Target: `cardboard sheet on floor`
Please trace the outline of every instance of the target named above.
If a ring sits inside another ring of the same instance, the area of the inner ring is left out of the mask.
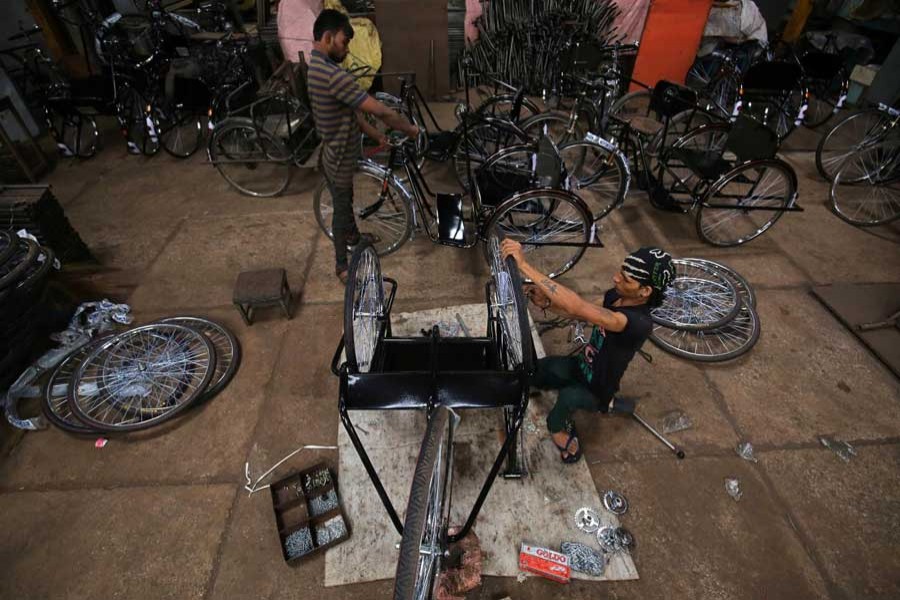
[[[601,499],[584,460],[574,465],[564,465],[546,433],[545,418],[555,399],[555,393],[544,393],[531,400],[524,425],[525,451],[529,476],[519,481],[497,478],[474,526],[485,555],[484,575],[516,577],[518,573],[518,550],[523,541],[556,549],[565,540],[584,542],[599,550],[596,538],[576,530],[573,517],[578,507],[594,507],[609,524],[619,525],[617,517],[603,510]],[[339,491],[353,531],[350,540],[326,552],[325,586],[332,586],[394,578],[400,539],[342,425],[339,425]],[[415,411],[372,412],[353,412],[351,416],[362,441],[394,505],[402,519],[425,424],[424,414]],[[462,524],[474,502],[500,446],[500,433],[503,428],[501,411],[460,411],[461,418],[454,441],[454,468],[451,524]],[[473,336],[485,335],[487,310],[483,303],[392,315],[392,325],[395,336],[419,335],[420,330],[439,322],[444,336],[459,329],[455,316],[458,312]],[[601,581],[638,579],[637,571],[629,554],[617,554],[611,559],[603,577],[597,578],[576,574],[577,578]],[[544,356],[538,335],[533,335],[538,356]]]
[[[866,331],[860,330],[858,326],[862,324],[881,322],[900,311],[900,283],[882,283],[878,284],[839,284],[814,287],[811,292],[898,377],[900,377],[900,330],[895,326],[882,327]]]

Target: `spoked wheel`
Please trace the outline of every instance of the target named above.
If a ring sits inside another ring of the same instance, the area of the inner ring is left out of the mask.
[[[229,184],[242,193],[256,197],[271,197],[281,194],[288,186],[292,173],[289,153],[281,141],[265,131],[257,130],[249,119],[232,119],[218,126],[210,140],[208,148],[210,160]]]
[[[369,244],[363,244],[356,248],[350,262],[347,285],[345,291],[344,318],[344,340],[347,365],[350,373],[365,373],[369,372],[379,342],[382,338],[385,327],[385,313],[384,286],[378,258],[374,248]]]
[[[513,119],[512,111],[514,106],[515,96],[512,94],[501,94],[489,97],[474,110],[475,114],[492,117],[504,120],[514,120],[517,122],[522,122],[542,112],[536,104],[526,97],[522,99],[521,105],[517,119]]]
[[[215,374],[198,402],[205,402],[219,393],[231,380],[239,367],[241,359],[241,347],[235,335],[225,327],[204,317],[181,316],[163,319],[159,322],[180,324],[201,332],[211,341],[215,349],[216,357],[216,367]]]
[[[529,141],[526,135],[516,128],[496,121],[475,121],[468,125],[467,136],[463,136],[460,128],[460,137],[457,148],[453,156],[454,169],[457,179],[464,190],[469,190],[468,168],[470,168],[473,175],[486,160],[500,150],[510,146],[525,144]]]
[[[427,600],[434,597],[448,544],[449,513],[451,504],[452,476],[452,441],[457,418],[446,406],[438,405],[431,412],[423,441],[417,461],[406,512],[393,593],[394,600]]]
[[[166,152],[177,158],[187,158],[194,154],[201,146],[203,135],[203,128],[200,117],[193,112],[182,107],[172,107],[160,119],[159,128],[163,147]]]
[[[64,111],[49,107],[46,111],[46,118],[51,132],[61,153],[69,153],[80,158],[89,158],[95,155],[98,147],[99,131],[95,120],[91,117],[76,111]]]
[[[717,246],[735,246],[749,242],[768,230],[795,201],[797,189],[796,175],[786,163],[777,159],[767,159],[748,162],[739,166],[720,177],[709,189],[700,204],[695,221],[698,234],[703,241]],[[753,208],[764,208],[767,210],[747,210]]]
[[[740,273],[720,262],[705,259],[693,258],[686,258],[682,261],[689,263],[697,263],[703,266],[708,266],[717,270],[728,278],[734,286],[745,305],[756,308],[756,296],[752,287],[749,283]]]
[[[375,240],[373,244],[379,257],[398,250],[410,237],[412,232],[411,198],[408,193],[390,173],[374,164],[362,162],[354,175],[353,186],[353,209],[357,227],[361,233],[371,235]],[[314,209],[317,221],[321,229],[333,240],[332,226],[334,210],[334,200],[324,177],[314,193]],[[385,189],[384,182],[387,177],[388,184]]]
[[[553,279],[573,267],[583,255],[592,237],[593,219],[584,202],[577,196],[564,190],[536,189],[517,194],[503,202],[495,211],[484,227],[485,251],[489,264],[491,259],[488,241],[493,235],[499,239],[510,238],[522,243],[530,264]]]
[[[856,226],[873,226],[888,223],[900,217],[900,141],[893,143],[884,143],[870,147],[847,159],[835,174],[830,190],[830,197],[833,210],[843,220]],[[845,180],[845,172],[849,175],[850,183]]]
[[[76,434],[90,434],[97,433],[97,430],[88,427],[73,415],[67,401],[69,388],[76,370],[84,359],[98,342],[88,343],[75,350],[63,359],[53,371],[44,388],[42,408],[44,414],[48,420],[61,429]]]
[[[185,326],[168,323],[158,323],[135,328],[111,337],[93,347],[78,367],[68,393],[68,405],[73,415],[87,426],[101,431],[121,432],[145,429],[171,419],[188,408],[201,397],[215,373],[216,367],[215,347],[204,334]]]
[[[499,325],[500,345],[502,366],[507,370],[515,370],[522,369],[530,373],[533,363],[533,347],[530,326],[519,271],[515,262],[511,257],[505,260],[501,257],[498,238],[493,236],[487,242],[492,281],[491,290],[491,315]]]
[[[734,359],[750,350],[760,337],[760,323],[756,310],[742,301],[740,309],[733,319],[721,327],[705,330],[693,331],[673,329],[656,324],[650,337],[651,341],[663,350],[684,358],[704,362],[719,362]]]
[[[623,203],[630,184],[630,174],[627,164],[619,153],[613,152],[594,143],[582,141],[577,141],[559,147],[559,153],[568,176],[567,189],[574,192],[585,202],[595,221],[605,217],[609,212]]]
[[[567,143],[583,140],[588,129],[588,122],[577,121],[570,124],[570,118],[568,114],[558,113],[542,113],[529,119],[521,124],[522,130],[533,140],[537,141],[542,136],[546,136],[558,147]]]
[[[672,261],[676,269],[676,276],[666,292],[662,305],[650,311],[653,322],[669,328],[691,331],[711,329],[724,325],[736,315],[742,303],[735,286],[727,276],[713,266],[677,259]]]
[[[889,115],[877,109],[871,108],[849,115],[838,123],[819,141],[816,151],[816,165],[819,172],[826,180],[831,181],[840,166],[850,157],[885,138],[891,129],[891,119]],[[845,183],[862,178],[864,173],[853,174],[849,166],[842,177]],[[894,128],[895,135],[900,135],[900,131]]]
[[[678,138],[672,146],[661,151],[657,158],[663,165],[660,185],[671,194],[692,196],[694,190],[699,181],[699,175],[691,165],[713,165],[722,159],[730,129],[725,123],[711,123],[690,130]],[[655,161],[651,161],[652,173],[654,177],[659,173],[654,165]]]
[[[628,122],[632,119],[638,117],[651,117],[651,112],[650,108],[651,90],[641,90],[627,93],[613,103],[609,109],[609,115],[616,118],[609,120],[609,137],[615,141],[618,145],[622,146],[621,133],[622,126],[617,120]]]
[[[154,119],[147,110],[148,104],[143,95],[134,88],[125,86],[121,91],[119,101],[121,108],[119,119],[123,121],[127,139],[141,153],[148,156],[156,154],[160,148],[160,141]]]

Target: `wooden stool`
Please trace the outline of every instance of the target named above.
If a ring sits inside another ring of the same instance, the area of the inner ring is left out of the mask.
[[[252,316],[254,308],[281,305],[287,319],[291,319],[290,305],[291,301],[291,292],[287,282],[286,271],[282,268],[261,270],[241,272],[238,276],[233,295],[233,302],[238,309],[244,321],[248,326],[252,324]]]

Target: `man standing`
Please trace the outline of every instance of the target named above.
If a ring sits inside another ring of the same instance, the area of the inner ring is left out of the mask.
[[[593,324],[591,338],[578,356],[549,356],[538,361],[537,370],[530,383],[536,388],[560,390],[557,401],[547,418],[547,425],[553,441],[560,451],[562,462],[573,463],[580,459],[583,452],[572,421],[573,412],[580,409],[595,412],[633,412],[634,406],[615,396],[621,379],[634,355],[652,332],[651,308],[661,305],[667,287],[675,279],[675,269],[669,254],[657,248],[641,248],[626,257],[620,269],[612,278],[614,286],[605,293],[602,305],[587,301],[571,290],[551,280],[526,262],[520,243],[505,239],[501,246],[502,257],[512,256],[523,276],[535,283],[528,291],[531,301],[541,308],[569,318]]]
[[[397,113],[364,92],[353,77],[339,66],[348,53],[348,45],[353,36],[353,30],[346,15],[338,11],[328,9],[321,11],[314,24],[313,31],[314,45],[308,70],[308,89],[317,130],[323,144],[320,160],[334,204],[332,228],[334,238],[336,274],[342,283],[346,283],[348,267],[347,250],[362,239],[353,214],[353,177],[360,155],[361,130],[380,143],[385,143],[382,135],[364,119],[363,113],[369,113],[383,121],[390,128],[404,133],[414,140],[419,130]]]

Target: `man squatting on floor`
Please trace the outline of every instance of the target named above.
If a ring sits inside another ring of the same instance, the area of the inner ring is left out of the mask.
[[[327,8],[318,15],[313,27],[314,46],[308,69],[308,89],[316,127],[323,144],[320,161],[334,204],[332,227],[334,235],[336,274],[342,283],[346,283],[348,271],[348,247],[356,246],[362,238],[356,224],[353,212],[353,177],[361,151],[361,131],[383,146],[387,142],[386,138],[365,120],[363,113],[368,113],[380,119],[391,129],[399,131],[414,140],[419,133],[417,128],[397,113],[363,91],[352,76],[339,66],[349,52],[348,45],[355,33],[346,14]]]
[[[590,323],[594,326],[590,339],[578,356],[548,356],[538,361],[536,372],[530,383],[537,388],[559,390],[558,399],[547,418],[547,425],[554,443],[560,451],[563,462],[574,463],[580,459],[583,452],[571,419],[576,410],[629,413],[634,411],[633,403],[616,396],[620,381],[630,362],[652,331],[651,309],[661,304],[667,287],[675,279],[675,271],[670,254],[657,248],[644,247],[627,255],[619,271],[611,277],[615,287],[606,291],[601,305],[587,301],[571,290],[542,274],[527,262],[521,244],[508,238],[502,242],[501,251],[504,258],[513,257],[522,275],[535,283],[526,290],[532,302],[545,311],[549,310],[564,317]]]

